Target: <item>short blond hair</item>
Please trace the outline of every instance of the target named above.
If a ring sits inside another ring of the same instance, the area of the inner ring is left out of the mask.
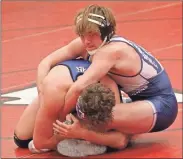
[[[74,20],[75,26],[75,30],[76,34],[80,36],[86,34],[84,33],[94,32],[101,33],[98,25],[89,21],[88,22],[88,18],[90,18],[99,22],[102,23],[102,18],[96,17],[94,16],[90,17],[90,14],[94,14],[105,17],[106,21],[109,22],[113,29],[114,34],[115,33],[116,27],[116,22],[114,16],[112,12],[109,8],[97,5],[91,5],[79,11],[75,18],[75,22]]]

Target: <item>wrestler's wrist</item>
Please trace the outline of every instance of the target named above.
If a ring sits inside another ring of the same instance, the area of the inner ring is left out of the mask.
[[[80,132],[80,138],[84,140],[87,140],[88,136],[88,130],[83,128]]]

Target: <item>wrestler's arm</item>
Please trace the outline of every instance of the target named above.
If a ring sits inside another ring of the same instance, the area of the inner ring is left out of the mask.
[[[45,91],[44,93],[47,97],[46,99],[45,97],[44,100],[46,104],[43,105],[43,101],[39,109],[37,114],[35,124],[33,136],[33,142],[36,149],[55,149],[57,143],[59,142],[54,134],[52,129],[53,125],[53,121],[54,122],[59,119],[60,111],[61,113],[61,108],[59,104],[56,101],[52,100],[51,95],[50,93]],[[48,98],[49,97],[50,95],[50,98]]]
[[[106,132],[104,133],[97,133],[97,132],[85,129],[82,134],[81,138],[85,140],[89,141],[96,144],[103,145],[118,149],[121,149],[125,148],[128,143],[129,139],[128,135],[127,135],[115,130]]]
[[[74,108],[78,98],[83,89],[89,85],[97,82],[108,73],[109,70],[115,65],[117,60],[118,60],[118,52],[112,47],[106,47],[108,48],[101,49],[100,52],[96,53],[92,61],[92,63],[88,69],[85,72],[77,81],[73,83],[66,95],[65,100],[65,106],[64,113],[67,114]]]
[[[80,56],[83,56],[83,54],[85,51],[85,50],[80,38],[78,38],[72,41],[68,44],[66,46],[62,47],[59,49],[50,54],[42,60],[38,66],[37,77],[37,83],[38,91],[42,90],[41,89],[41,85],[44,79],[52,67],[58,63],[66,60],[74,59]]]
[[[59,125],[63,128],[61,129],[68,130],[69,134],[71,138],[75,136],[77,138],[83,139],[97,144],[104,145],[115,148],[121,149],[125,147],[128,142],[128,136],[119,131],[115,130],[114,131],[115,127],[112,123],[108,125],[107,129],[109,130],[113,129],[113,131],[111,131],[103,133],[98,133],[94,131],[86,129],[86,128],[80,126],[80,122],[77,121],[79,120],[72,116],[73,117],[68,120],[72,120],[74,121],[73,125],[70,126],[63,123],[59,122],[58,127]],[[115,94],[116,104],[119,104],[120,102],[120,97],[119,90],[117,84],[108,76],[104,76],[99,82],[109,87]],[[66,138],[69,136],[62,136]],[[59,132],[60,128],[59,130],[58,128],[58,134]]]
[[[72,115],[70,115],[70,117],[73,122],[73,124],[72,125],[68,125],[57,120],[56,123],[53,124],[54,128],[53,126],[54,131],[58,133],[59,135],[60,136],[64,138],[71,138],[83,139],[87,141],[89,141],[96,144],[108,146],[114,148],[121,149],[125,148],[129,141],[129,135],[123,133],[117,130],[107,127],[105,131],[105,132],[102,133],[91,130],[88,129],[82,126],[81,125],[78,119]]]

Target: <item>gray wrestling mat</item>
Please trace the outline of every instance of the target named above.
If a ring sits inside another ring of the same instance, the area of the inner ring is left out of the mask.
[[[57,148],[57,152],[62,155],[70,157],[82,157],[92,155],[97,155],[105,153],[107,151],[107,147],[105,146],[94,144],[88,141],[83,140],[79,139],[66,139],[58,143]],[[67,120],[63,123],[65,123],[69,125],[73,123]]]
[[[92,155],[97,155],[105,153],[107,151],[107,147],[106,146],[96,145],[98,144],[93,144],[88,141],[76,139],[66,139],[62,141],[57,145],[57,151],[62,155],[70,157],[82,157]]]

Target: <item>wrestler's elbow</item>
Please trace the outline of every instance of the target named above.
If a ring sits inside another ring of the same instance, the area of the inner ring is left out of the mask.
[[[44,140],[43,140],[40,138],[41,139],[35,138],[33,140],[34,145],[36,149],[44,149],[45,147],[45,145]]]
[[[33,141],[35,148],[39,150],[40,149],[44,149],[48,148],[47,141],[48,143],[48,138],[46,138],[38,134],[34,133],[33,140]]]
[[[127,139],[117,141],[112,145],[110,147],[121,150],[126,148],[129,142],[129,139],[125,138]]]
[[[117,149],[121,150],[126,148],[128,143],[126,143],[122,142],[124,143],[120,142],[118,144],[117,142],[114,146],[110,146],[112,147],[116,149]]]
[[[33,142],[36,149],[40,150],[43,149],[54,149],[56,145],[58,142],[58,140],[54,137],[48,138],[42,137],[38,137],[40,138],[33,138]]]

